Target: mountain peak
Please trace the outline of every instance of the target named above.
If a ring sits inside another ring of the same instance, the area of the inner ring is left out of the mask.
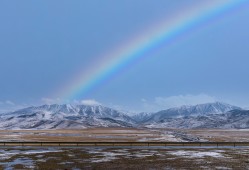
[[[192,106],[187,105],[169,109],[154,113],[149,113],[143,112],[129,117],[126,111],[124,112],[100,105],[91,105],[83,104],[79,105],[65,104],[56,104],[31,107],[0,115],[0,129],[62,129],[94,127],[133,127],[145,124],[160,125],[168,122],[167,127],[173,126],[175,120],[178,120],[181,125],[181,121],[186,120],[186,127],[190,127],[188,120],[195,122],[202,120],[208,120],[215,117],[220,118],[226,114],[228,118],[232,117],[233,120],[237,119],[236,115],[247,116],[248,111],[244,114],[240,113],[242,109],[232,105],[220,102],[215,102],[213,103],[200,104]],[[237,110],[236,113],[231,110]]]
[[[221,113],[226,112],[232,110],[239,110],[242,108],[235,106],[231,105],[226,103],[217,101],[217,102],[208,103],[193,105],[185,105],[178,107],[176,107],[168,109],[166,110],[189,110],[187,109],[193,110],[197,110],[194,112],[206,112],[209,108],[209,112],[217,113]]]
[[[0,127],[2,129],[66,129],[75,128],[98,127],[132,127],[134,122],[131,118],[124,113],[110,108],[99,105],[88,105],[80,104],[82,105],[60,104],[62,105],[56,104],[48,105],[49,104],[45,105],[26,108],[5,114],[1,114],[0,119],[1,122]]]
[[[224,103],[220,102],[213,102],[215,103],[210,103],[200,104],[192,106],[186,105],[179,107],[172,108],[165,110],[160,111],[152,115],[148,120],[150,122],[158,122],[158,121],[170,118],[184,117],[189,116],[194,116],[212,114],[218,114],[227,112],[233,110],[242,110],[239,107]]]

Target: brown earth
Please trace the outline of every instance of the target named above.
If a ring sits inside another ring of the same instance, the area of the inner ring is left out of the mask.
[[[170,141],[179,142],[183,141],[180,136],[176,137],[173,135],[176,133],[183,133],[187,135],[207,141],[216,142],[226,141],[227,142],[249,142],[249,130],[233,130],[211,129],[197,129],[193,130],[173,129],[146,129],[124,128],[93,128],[89,129],[62,130],[0,130],[0,141],[39,141],[43,142],[47,141],[56,142],[110,142],[124,142],[147,141],[157,141],[168,142]]]

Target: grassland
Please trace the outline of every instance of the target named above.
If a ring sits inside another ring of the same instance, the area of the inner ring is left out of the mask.
[[[249,130],[233,130],[211,129],[197,129],[193,130],[173,129],[146,129],[124,128],[94,128],[90,129],[85,129],[77,130],[79,129],[71,130],[0,130],[0,141],[44,141],[59,142],[61,141],[66,142],[73,141],[78,142],[82,141],[89,142],[114,142],[121,141],[119,142],[152,141],[174,142],[191,141],[196,141],[225,142],[249,142]]]
[[[191,146],[185,147],[168,147],[128,146],[122,147],[118,146],[114,147],[110,146],[106,147],[67,147],[63,146],[59,147],[53,146],[42,147],[38,146],[34,147],[24,146],[0,146],[0,169],[40,169],[45,170],[66,169],[70,170],[87,169],[109,169],[129,170],[166,169],[249,169],[249,147],[235,147],[230,146],[226,147],[195,147]],[[91,128],[93,129],[59,130],[0,130],[0,141],[15,141],[68,142],[137,142],[135,141],[178,142],[192,140],[215,142],[249,142],[249,130],[233,130],[211,129],[197,129],[193,130],[171,129],[145,129],[123,128]]]
[[[15,148],[1,148],[0,153],[2,156],[0,160],[0,169],[41,169],[45,170],[66,169],[90,169],[88,170],[97,169],[118,169],[122,170],[135,169],[141,170],[154,169],[249,169],[249,148],[239,148],[235,149],[229,148],[157,148],[80,148],[65,148],[61,147],[45,148],[25,148],[17,147]]]
[[[162,136],[162,132],[158,131],[154,131],[142,129],[124,128],[91,128],[93,129],[71,130],[4,130],[0,131],[0,139],[3,141],[56,141],[54,142],[61,141],[82,141],[91,142],[100,141],[104,142],[113,141],[125,141],[132,142],[142,140],[146,138],[147,140],[160,138]],[[163,136],[169,136],[167,141],[171,141],[172,136],[166,134]]]

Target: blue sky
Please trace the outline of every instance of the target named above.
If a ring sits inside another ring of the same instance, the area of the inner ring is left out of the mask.
[[[0,79],[0,111],[19,108],[31,105],[60,102],[59,96],[55,96],[55,91],[69,82],[79,69],[89,67],[89,63],[100,60],[99,55],[111,51],[121,44],[164,18],[172,17],[183,8],[189,8],[198,2],[194,0],[119,0],[107,0],[103,1],[97,0],[76,0],[72,1],[64,0],[48,0],[38,1],[2,0],[0,4]],[[249,107],[249,71],[248,67],[249,59],[249,12],[248,3],[242,7],[235,9],[208,22],[179,37],[168,46],[161,46],[148,54],[141,60],[128,67],[111,79],[89,92],[87,96],[80,97],[74,100],[92,103],[96,101],[109,106],[132,111],[155,111],[184,104],[193,104],[217,101],[217,100],[245,107]]]

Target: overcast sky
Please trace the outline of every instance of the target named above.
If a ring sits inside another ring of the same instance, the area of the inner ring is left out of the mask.
[[[191,8],[199,1],[193,0],[110,0],[48,0],[36,1],[2,0],[0,4],[0,111],[40,104],[60,102],[60,96],[55,96],[55,92],[70,81],[79,70],[100,59],[102,53],[110,52],[121,44],[164,18],[173,17],[184,8]],[[217,101],[217,100],[245,107],[249,107],[249,71],[248,67],[249,59],[249,2],[241,7],[228,12],[194,29],[167,46],[163,45],[148,54],[141,60],[123,70],[113,78],[89,92],[87,96],[82,96],[75,99],[84,103],[93,103],[97,102],[120,109],[134,111],[153,111],[185,104],[193,104]]]

